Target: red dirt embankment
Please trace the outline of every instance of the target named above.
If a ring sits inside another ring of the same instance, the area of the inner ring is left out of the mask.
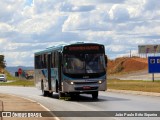
[[[123,58],[118,58],[114,60],[109,60],[108,63],[108,72],[109,74],[122,73],[127,73],[136,71],[141,70],[147,70],[148,68],[148,60],[145,58],[133,58],[121,57]]]

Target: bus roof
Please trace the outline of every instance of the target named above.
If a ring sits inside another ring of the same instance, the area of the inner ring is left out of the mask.
[[[35,52],[35,55],[40,55],[41,54],[48,53],[54,50],[55,51],[62,51],[62,50],[64,46],[60,45],[62,46],[54,46],[47,48],[46,49],[41,51]]]
[[[65,44],[56,46],[49,47],[43,50],[36,52],[35,51],[35,55],[38,55],[51,52],[54,51],[56,51],[61,52],[65,46],[70,46],[74,45],[72,46],[77,45],[88,45],[86,44],[91,45],[89,44],[96,45],[101,45],[103,44],[93,43],[87,43],[81,42],[75,42],[77,43],[67,44],[63,45]]]

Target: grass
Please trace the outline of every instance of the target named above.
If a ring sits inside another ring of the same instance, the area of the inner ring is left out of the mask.
[[[0,86],[34,86],[34,80],[33,79],[31,80],[27,80],[23,78],[24,79],[16,77],[15,77],[11,75],[8,71],[5,71],[6,77],[7,75],[7,81],[9,82],[0,82]]]
[[[5,73],[7,77],[7,80],[10,81],[19,80],[19,78],[15,77],[9,73],[9,72],[5,70]]]
[[[12,82],[0,82],[0,85],[7,86],[25,86],[23,87],[30,86],[34,86],[34,80],[16,80]]]
[[[140,91],[147,92],[155,92],[160,93],[160,81],[156,81],[154,82],[150,81],[134,80],[108,80],[108,85],[107,83],[108,89],[124,90]]]

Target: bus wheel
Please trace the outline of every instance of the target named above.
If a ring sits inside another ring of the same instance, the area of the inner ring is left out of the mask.
[[[70,93],[70,97],[73,98],[78,98],[80,94],[78,93]]]
[[[61,92],[59,92],[59,99],[64,99],[65,97],[65,93]]]
[[[53,92],[52,94],[52,92],[48,92],[48,96],[51,97],[52,97]]]
[[[98,99],[98,91],[96,91],[92,93],[92,99]]]
[[[43,80],[41,83],[42,94],[43,96],[47,96],[48,95],[48,91],[45,91],[44,89]]]

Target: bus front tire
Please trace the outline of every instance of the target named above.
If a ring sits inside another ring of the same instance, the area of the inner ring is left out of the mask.
[[[42,95],[45,96],[47,96],[49,92],[44,90],[43,88],[42,93]]]
[[[96,91],[92,93],[92,99],[96,100],[97,98],[98,100],[98,91]]]
[[[48,90],[48,96],[51,97],[52,97],[53,92],[49,92]]]
[[[65,93],[61,92],[59,92],[59,99],[63,99],[65,97]]]

